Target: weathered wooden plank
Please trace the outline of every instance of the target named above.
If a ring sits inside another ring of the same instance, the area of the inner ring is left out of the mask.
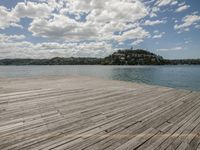
[[[149,148],[149,149],[153,149],[151,150],[155,149],[161,144],[168,138],[173,138],[173,134],[174,135],[176,139],[176,137],[179,133],[180,132],[186,128],[184,127],[188,124],[185,124],[189,122],[190,124],[199,116],[200,110],[200,109],[195,109],[197,110],[193,111],[193,113],[188,116],[183,120],[177,124],[172,127],[168,132],[163,134],[164,135],[160,137],[160,139],[153,143]]]
[[[132,139],[127,142],[124,144],[118,147],[116,150],[129,150],[134,149],[138,147],[150,138],[155,135],[158,131],[154,130],[156,129],[150,128],[145,131],[139,134]]]
[[[123,126],[124,129],[126,126]],[[123,120],[123,122],[124,122],[124,121]],[[133,123],[132,122],[132,124],[133,124]],[[112,125],[112,124],[111,123],[111,125]],[[108,125],[108,127],[109,127],[109,126]],[[79,146],[79,148],[80,148],[80,147]]]
[[[175,148],[182,149],[193,149],[198,147],[199,143],[199,131],[200,115],[199,111],[200,101],[200,93],[153,86],[128,83],[129,82],[107,81],[97,79],[74,77],[67,78],[61,77],[55,77],[51,78],[45,78],[26,80],[26,85],[20,79],[16,81],[11,80],[12,85],[16,84],[17,90],[12,87],[12,91],[19,91],[4,93],[0,94],[0,149],[4,150],[9,149],[31,149],[35,150],[42,149],[57,149],[78,150],[82,149],[89,150],[95,150],[132,149],[164,149],[166,148],[171,149]],[[176,146],[169,146],[171,142]],[[4,89],[9,88],[8,84]],[[24,84],[27,88],[22,87]]]
[[[189,147],[191,142],[194,138],[198,136],[200,129],[200,119],[198,119],[189,126],[188,126],[187,130],[182,133],[184,135],[180,135],[180,138],[179,138],[175,140],[176,144],[174,144],[178,146],[174,147],[178,150],[184,150]],[[195,147],[190,147],[193,148]],[[182,144],[179,144],[180,143]]]

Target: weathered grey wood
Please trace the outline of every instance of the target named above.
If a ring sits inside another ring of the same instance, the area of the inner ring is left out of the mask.
[[[131,125],[128,125],[130,121],[129,121],[130,119],[128,119],[129,122],[126,121],[125,120],[122,123],[118,123],[120,125],[121,124],[121,127],[124,127],[121,129],[126,128]],[[110,130],[110,129],[107,129],[107,131],[109,131],[109,134],[111,134],[112,132],[111,132],[114,129]],[[109,144],[107,143],[105,144],[105,143],[101,143],[101,145],[106,146],[106,144]],[[134,122],[132,122],[132,125],[134,125]],[[126,131],[130,132],[129,130]],[[122,133],[123,135],[124,133]],[[94,147],[92,149],[94,149]],[[122,123],[124,123],[122,124]],[[123,124],[124,124],[124,125]],[[119,127],[120,127],[120,126]],[[116,129],[115,129],[116,130]],[[110,130],[110,131],[109,130]],[[124,131],[123,131],[124,132]]]
[[[9,83],[4,82],[1,86],[6,93],[0,93],[0,149],[5,150],[11,149],[28,150],[36,150],[40,149],[44,150],[51,149],[59,150],[63,149],[72,150],[78,150],[82,149],[89,150],[110,150],[137,149],[141,150],[146,149],[188,149],[197,149],[200,142],[199,136],[200,128],[200,93],[183,90],[178,90],[156,86],[152,86],[119,81],[108,81],[100,79],[85,77],[41,77],[43,78],[9,79]]]
[[[161,136],[161,138],[151,145],[149,148],[153,150],[154,149],[155,149],[161,144],[168,138],[170,138],[174,139],[174,135],[176,139],[177,135],[179,135],[181,131],[185,129],[185,125],[186,127],[187,125],[192,123],[198,116],[199,118],[199,115],[200,109],[196,109],[193,113],[188,116],[183,120],[177,124],[174,125],[168,132],[163,134],[163,136]]]
[[[116,150],[129,150],[137,148],[138,146],[142,144],[157,133],[157,131],[155,129],[151,128],[148,129],[140,134],[139,134],[132,139],[127,142],[124,144],[118,147]]]
[[[188,108],[181,112],[181,113],[184,112],[186,112],[182,114],[182,116],[177,115],[176,121],[171,122],[173,125],[178,123],[182,120],[184,119],[189,115],[194,112],[194,110],[198,109],[200,106],[200,104],[198,103],[196,103],[200,101],[198,101],[195,103],[194,104],[192,103]],[[174,138],[167,138],[167,140],[165,140],[162,144],[155,149],[160,150],[164,149],[174,141],[175,141]],[[165,134],[169,129],[169,128],[162,133]],[[195,105],[194,106],[194,107],[192,106],[191,108],[191,105]],[[170,124],[170,120],[168,120],[169,122]]]

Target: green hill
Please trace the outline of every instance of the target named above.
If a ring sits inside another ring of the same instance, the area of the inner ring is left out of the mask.
[[[103,64],[108,65],[159,65],[164,64],[164,59],[162,57],[150,52],[144,50],[138,49],[136,50],[120,50],[105,58]]]

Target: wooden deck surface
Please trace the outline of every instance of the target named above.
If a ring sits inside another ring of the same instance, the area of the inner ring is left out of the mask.
[[[156,86],[152,86],[118,81],[110,81],[86,77],[40,77],[42,78],[12,79],[0,79],[0,150],[7,150],[11,149],[18,150],[47,150],[51,149],[60,150],[134,150],[193,150],[200,149],[200,92],[195,92],[183,90],[178,90]]]

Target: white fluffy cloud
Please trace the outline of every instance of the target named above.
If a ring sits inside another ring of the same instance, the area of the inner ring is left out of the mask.
[[[33,44],[34,43],[23,41],[16,42],[10,41],[0,41],[0,59],[3,58],[42,58],[63,57],[69,57],[73,56],[74,57],[102,57],[106,56],[110,54],[114,51],[111,44],[104,42],[92,42],[86,43],[88,42],[78,43],[63,43],[49,42]]]
[[[0,6],[0,21],[1,19],[0,24],[0,29],[4,29],[10,26],[21,26],[16,23],[17,22],[19,21],[19,18],[13,15],[13,13],[9,11],[6,7],[2,6]]]
[[[145,38],[148,32],[143,29],[139,26],[138,22],[142,19],[148,15],[148,10],[144,3],[139,0],[100,0],[75,0],[49,0],[45,1],[41,0],[37,2],[22,2],[18,3],[13,9],[9,10],[4,7],[0,7],[0,19],[5,21],[0,23],[0,28],[4,29],[10,26],[21,27],[18,23],[19,23],[21,18],[27,17],[33,19],[28,29],[35,36],[47,38],[67,40],[72,42],[74,41],[95,40],[99,41],[106,40],[118,40],[116,41],[126,40],[125,37],[128,39],[140,39],[143,37]],[[124,34],[120,34],[116,35],[116,32],[120,32]],[[141,30],[141,35],[137,32]]]
[[[53,10],[50,6],[45,3],[28,2],[27,3],[21,2],[19,3],[18,3],[12,11],[13,15],[19,18],[22,18],[26,17],[31,18],[35,18],[48,17],[46,16],[50,15],[51,11]]]
[[[192,25],[197,25],[198,22],[200,22],[200,16],[195,14],[193,14],[185,16],[182,20],[182,23],[178,25],[179,24],[175,24],[174,29],[175,29],[181,32],[184,31],[189,31],[189,27],[194,26]]]
[[[190,6],[188,5],[183,5],[179,7],[176,9],[176,12],[181,12],[188,9]]]
[[[6,42],[13,41],[17,41],[25,39],[25,36],[23,35],[12,35],[0,34],[0,42]]]
[[[0,29],[3,30],[10,27],[14,27],[23,28],[22,32],[29,32],[33,35],[26,37],[22,35],[12,35],[0,34],[0,43],[1,45],[0,54],[5,54],[6,57],[36,57],[36,55],[40,57],[66,56],[97,56],[102,57],[108,54],[112,51],[112,44],[115,43],[115,48],[123,44],[129,43],[128,46],[137,45],[149,38],[157,39],[162,37],[166,33],[160,32],[150,34],[148,30],[156,25],[167,23],[168,18],[160,19],[159,13],[163,13],[168,8],[163,6],[172,6],[170,9],[174,8],[172,12],[176,11],[181,12],[187,9],[189,6],[177,0],[152,0],[148,1],[144,0],[30,0],[23,2],[19,2],[11,8],[7,8],[4,6],[0,6],[0,21]],[[194,13],[183,18],[182,23],[176,22],[175,29],[179,31],[188,31],[190,26],[194,25],[195,28],[199,28],[197,23],[200,19],[198,15]],[[25,40],[33,38],[37,38],[40,37],[43,41],[47,41],[49,42],[34,44]],[[22,18],[29,18],[30,23],[28,24],[22,22]],[[11,56],[11,50],[14,51],[13,56]]]
[[[113,36],[115,40],[119,42],[123,42],[123,41],[132,39],[135,40],[141,40],[145,38],[150,36],[149,32],[145,31],[143,28],[139,27],[132,29],[123,33],[120,35]]]
[[[27,2],[28,3],[22,2],[18,3],[17,4],[14,8],[10,10],[3,6],[0,6],[0,21],[1,19],[0,25],[0,29],[4,29],[10,26],[18,27],[22,28],[22,26],[18,24],[20,21],[20,19],[25,17],[32,18],[39,18],[46,17],[51,14],[51,12],[53,9],[45,3]]]
[[[158,32],[153,32],[156,34],[152,36],[154,37],[151,38],[156,39],[162,38],[165,33],[166,32],[160,32],[162,33]]]
[[[159,49],[156,51],[179,51],[184,49],[180,46],[176,46],[178,47],[169,48]]]
[[[78,0],[76,1],[72,0],[68,0],[65,7],[60,9],[60,14],[55,14],[50,18],[42,18],[34,19],[30,25],[29,30],[34,34],[32,35],[37,36],[55,38],[61,38],[65,40],[75,41],[82,40],[114,40],[116,36],[115,35],[116,32],[122,32],[126,30],[130,30],[131,28],[135,27],[138,21],[148,15],[148,10],[144,4],[138,0],[112,0],[108,1],[104,0],[101,1],[97,0],[84,0],[86,1]],[[134,34],[133,39],[136,38]],[[75,16],[73,17],[69,16]]]
[[[159,6],[173,5],[175,5],[179,2],[176,0],[157,0],[156,5]]]
[[[83,23],[75,21],[75,20],[63,15],[54,15],[54,18],[49,20],[38,18],[39,19],[34,19],[32,23],[30,24],[29,31],[31,31],[32,32],[34,36],[38,36],[51,38],[55,38],[68,40],[73,41],[88,39],[89,41],[93,36],[93,38],[96,37],[98,32],[97,31],[96,27],[91,24],[87,23]]]
[[[152,26],[165,23],[166,22],[162,20],[158,20],[150,21],[152,20],[147,20],[143,23],[145,24],[143,25]]]
[[[136,46],[144,41],[142,40],[144,39],[137,39],[139,40],[136,40],[130,44],[133,46]]]
[[[152,7],[150,10],[150,14],[149,14],[151,18],[156,17],[157,17],[157,14],[160,10],[160,8],[156,6]]]
[[[140,21],[149,14],[148,8],[143,1],[137,0],[84,0],[39,0],[35,1],[21,2],[17,3],[13,8],[9,9],[3,6],[0,7],[0,19],[5,21],[0,23],[0,28],[3,29],[13,26],[22,28],[19,21],[23,18],[28,18],[31,20],[28,29],[34,37],[41,37],[47,40],[54,41],[56,42],[52,43],[51,42],[34,44],[30,42],[22,41],[18,42],[26,37],[19,36],[13,37],[5,35],[1,35],[1,53],[7,54],[6,57],[11,56],[11,49],[15,51],[14,57],[26,57],[30,56],[35,57],[36,53],[39,57],[63,56],[95,56],[102,57],[112,52],[112,42],[121,43],[125,42],[126,40],[130,40],[134,43],[139,43],[151,35],[141,26]],[[46,56],[42,54],[46,52]],[[44,46],[46,49],[44,52]]]

